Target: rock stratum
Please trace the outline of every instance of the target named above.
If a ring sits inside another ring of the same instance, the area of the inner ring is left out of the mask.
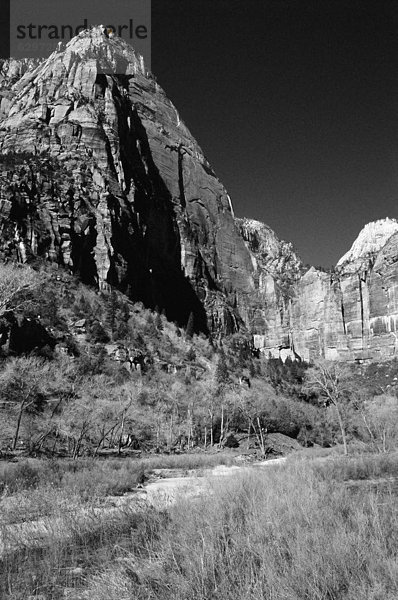
[[[311,268],[303,272],[291,256],[287,259],[289,267],[284,267],[282,273],[286,274],[287,269],[293,265],[297,267],[292,271],[287,292],[278,297],[276,292],[281,281],[280,273],[273,274],[272,280],[263,292],[265,299],[265,316],[269,329],[265,328],[264,333],[254,336],[256,346],[276,356],[297,356],[308,361],[320,357],[332,360],[380,360],[393,358],[398,353],[397,332],[398,308],[398,221],[387,218],[365,225],[351,248],[338,262],[335,268],[328,272]],[[282,246],[283,257],[289,257],[289,252]]]
[[[253,334],[255,346],[274,356],[298,356],[307,360],[320,356],[342,360],[387,358],[395,355],[398,308],[398,222],[389,218],[366,226],[350,250],[331,273],[305,268],[291,244],[281,241],[267,225],[248,219],[235,219],[230,197],[180,116],[138,54],[121,38],[108,36],[100,26],[81,33],[44,60],[8,60],[0,62],[0,257],[24,262],[42,259],[55,263],[77,274],[83,282],[104,289],[114,286],[133,299],[165,311],[168,318],[184,325],[193,313],[195,330],[223,334],[245,329]]]

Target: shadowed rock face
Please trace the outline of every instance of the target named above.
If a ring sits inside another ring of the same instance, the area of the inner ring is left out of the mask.
[[[83,281],[103,287],[114,285],[149,306],[165,309],[169,318],[185,324],[191,311],[195,314],[195,329],[229,331],[236,329],[241,322],[238,307],[253,290],[251,256],[237,230],[229,197],[172,104],[150,74],[146,72],[141,58],[121,38],[108,39],[98,26],[75,37],[64,50],[55,52],[44,62],[28,65],[20,61],[6,61],[1,66],[1,106],[0,149],[4,156],[1,167],[1,244],[3,253],[25,260],[38,255],[66,266],[79,273]]]
[[[60,264],[78,274],[83,282],[105,288],[111,285],[151,307],[164,308],[169,319],[185,324],[193,311],[196,330],[230,333],[244,327],[253,333],[256,346],[275,356],[298,355],[306,359],[322,356],[334,359],[346,359],[393,356],[396,351],[398,222],[388,219],[367,225],[332,274],[305,268],[290,243],[280,241],[271,229],[258,221],[234,218],[230,198],[176,110],[132,48],[119,37],[108,38],[100,26],[80,34],[63,49],[55,52],[46,60],[0,61],[0,256],[25,262],[38,257]]]

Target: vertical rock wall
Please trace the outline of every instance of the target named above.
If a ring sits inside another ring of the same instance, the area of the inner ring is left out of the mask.
[[[397,351],[398,285],[398,223],[391,218],[368,224],[331,273],[305,268],[291,244],[280,240],[269,227],[254,220],[235,219],[230,198],[173,105],[133,49],[120,38],[108,38],[100,26],[81,33],[45,61],[0,61],[0,256],[27,262],[38,257],[61,265],[79,275],[84,282],[103,289],[114,285],[134,299],[164,310],[169,318],[185,325],[192,311],[196,330],[229,333],[242,328],[253,334],[255,345],[273,356],[297,356],[309,360],[318,356],[345,360],[392,357]]]
[[[0,220],[3,250],[23,261],[35,254],[60,263],[78,273],[84,281],[103,287],[115,285],[135,299],[143,300],[148,306],[164,308],[169,318],[184,325],[193,311],[197,330],[233,331],[243,324],[237,305],[246,305],[253,288],[251,257],[235,225],[230,198],[172,104],[131,47],[118,37],[108,39],[100,26],[75,37],[65,49],[54,52],[47,60],[32,66],[13,61],[2,62],[0,75],[3,97],[0,127],[0,148],[3,156],[1,174],[3,184],[0,192],[4,207]]]

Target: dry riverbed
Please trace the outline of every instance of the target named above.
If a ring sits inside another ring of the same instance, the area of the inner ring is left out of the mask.
[[[149,503],[157,507],[166,506],[173,503],[180,497],[195,497],[206,493],[210,493],[212,481],[221,477],[226,477],[251,471],[255,469],[261,469],[283,464],[286,460],[285,456],[280,458],[263,461],[243,466],[234,465],[230,466],[220,465],[213,468],[207,471],[204,476],[170,477],[160,479],[148,483],[143,490],[142,496]]]
[[[104,498],[101,505],[76,508],[69,510],[65,508],[59,516],[50,516],[23,522],[0,525],[0,556],[16,550],[19,547],[30,548],[42,546],[48,537],[63,540],[71,536],[77,527],[89,527],[91,521],[95,521],[99,518],[107,520],[116,519],[124,510],[133,510],[142,511],[149,507],[165,508],[171,505],[179,498],[194,498],[206,494],[211,494],[212,483],[223,477],[230,477],[256,470],[283,465],[286,459],[283,457],[246,465],[220,466],[198,472],[192,471],[186,475],[180,473],[175,477],[171,469],[162,469],[154,470],[152,478],[143,486],[122,496],[109,496]]]

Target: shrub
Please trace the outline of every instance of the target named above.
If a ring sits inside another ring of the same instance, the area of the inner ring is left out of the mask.
[[[381,503],[375,494],[366,491],[360,498],[351,494],[347,488],[318,478],[315,472],[307,466],[302,465],[257,473],[239,475],[226,481],[214,483],[210,503],[208,497],[182,500],[170,510],[170,520],[156,521],[139,554],[134,550],[125,553],[123,562],[117,561],[105,571],[101,569],[88,583],[88,587],[78,595],[79,599],[115,600],[121,597],[162,599],[189,598],[204,600],[216,597],[221,600],[250,600],[254,598],[317,599],[355,600],[359,598],[380,598],[393,600],[398,594],[396,555],[398,548],[398,518],[394,498],[385,497]]]
[[[97,321],[95,321],[89,330],[89,339],[95,343],[106,343],[110,341],[110,337],[109,336],[101,324]]]

